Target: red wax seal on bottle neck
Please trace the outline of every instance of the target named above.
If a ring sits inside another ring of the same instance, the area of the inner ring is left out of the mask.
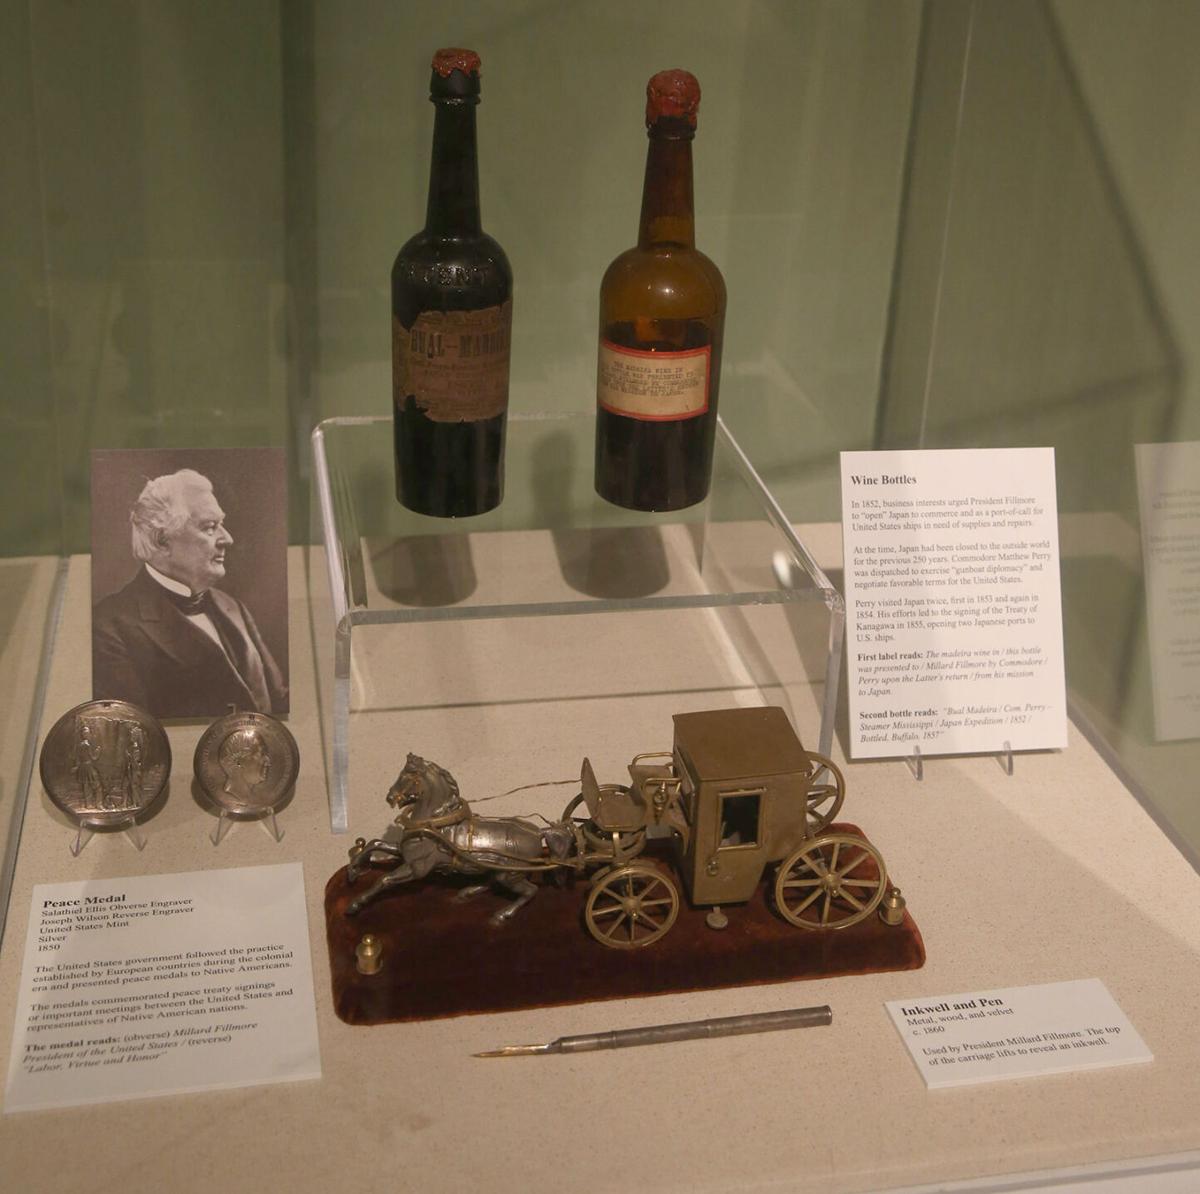
[[[454,70],[459,70],[465,75],[480,73],[480,56],[474,50],[459,48],[444,48],[436,51],[431,64],[433,71],[444,78],[448,78]]]
[[[700,91],[699,83],[691,73],[679,68],[656,73],[647,83],[646,125],[650,127],[661,118],[666,117],[684,120],[692,128],[696,128]]]

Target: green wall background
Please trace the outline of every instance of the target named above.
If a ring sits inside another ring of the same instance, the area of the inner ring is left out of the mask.
[[[1,135],[16,150],[3,165],[5,280],[0,309],[5,364],[0,479],[9,520],[0,541],[6,555],[87,550],[89,448],[285,443],[291,452],[294,538],[307,534],[307,435],[316,421],[329,415],[389,412],[389,271],[394,252],[423,219],[431,114],[426,98],[430,51],[442,44],[472,44],[482,53],[481,180],[485,226],[504,244],[516,271],[512,409],[589,411],[593,404],[598,281],[607,262],[635,238],[644,151],[644,82],[656,69],[683,64],[700,77],[703,93],[697,160],[698,242],[724,269],[730,291],[723,410],[766,472],[789,486],[803,516],[802,469],[872,436],[921,12],[918,0],[694,2],[682,27],[677,7],[531,0],[339,4],[328,0],[106,0],[85,6],[66,0],[0,0],[15,36],[0,47]],[[818,500],[822,517],[837,516],[827,485]]]
[[[968,442],[1071,440],[1080,457],[1103,461],[1124,445],[1072,410],[1071,399],[1123,374],[1164,367],[1177,383],[1172,396],[1127,394],[1126,412],[1169,411],[1161,436],[1197,437],[1200,399],[1191,360],[1200,341],[1200,302],[1193,281],[1200,256],[1200,95],[1190,61],[1200,10],[1186,0],[982,1],[967,102],[960,113],[952,86],[941,99],[941,146],[963,133],[957,210],[903,208],[908,139],[938,8],[969,12],[966,0],[787,0],[694,4],[686,30],[668,7],[498,0],[482,3],[184,0],[0,0],[8,36],[0,42],[0,190],[5,218],[0,224],[0,493],[5,511],[0,553],[24,556],[86,549],[89,448],[284,443],[291,453],[295,537],[307,534],[307,434],[319,417],[388,411],[388,266],[422,215],[431,114],[424,93],[429,49],[443,41],[475,44],[485,54],[481,163],[485,220],[517,268],[513,405],[516,410],[590,409],[597,289],[603,265],[633,238],[642,160],[641,86],[665,64],[690,65],[705,87],[696,168],[700,242],[725,270],[730,292],[724,415],[796,520],[836,518],[836,451],[886,441],[916,442],[906,422],[935,404]],[[897,273],[909,298],[948,280],[961,297],[944,306],[934,343],[926,302],[906,328],[891,304],[897,250],[924,236]],[[1054,14],[1078,88],[1082,121],[1063,116],[1061,67],[1046,48],[1041,9]],[[1134,265],[1105,205],[1077,206],[1096,192],[1093,149],[1099,150],[1141,266]],[[1026,225],[1009,220],[1014,196],[989,182],[1021,173],[1040,210]],[[1004,226],[1021,232],[1028,257],[995,286],[996,265],[1013,246],[984,230]],[[1009,117],[1014,89],[1041,96],[1043,122],[1022,128]],[[1078,225],[1109,246],[1089,272],[1074,268],[1061,241],[1089,249]],[[1003,390],[1026,398],[1002,428],[990,417]],[[1162,328],[1148,317],[1134,269],[1143,267]],[[1101,509],[1117,500],[1087,475],[1087,491]],[[955,69],[954,47],[942,47],[942,69]],[[1005,368],[980,370],[981,349]]]
[[[1160,0],[1140,4],[1125,0],[1055,0],[1054,5],[1099,139],[1156,287],[1181,360],[1179,399],[1166,438],[1182,440],[1200,439],[1200,375],[1195,367],[1200,346],[1200,223],[1195,216],[1200,206],[1200,78],[1195,69],[1195,47],[1200,44],[1200,7],[1189,0]]]

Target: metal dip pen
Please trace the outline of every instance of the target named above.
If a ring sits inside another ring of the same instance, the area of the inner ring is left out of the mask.
[[[500,1049],[474,1054],[478,1057],[499,1057],[582,1052],[710,1038],[830,1025],[833,1013],[828,1005],[812,1007],[726,1017],[562,1037],[548,1043],[506,1046]]]

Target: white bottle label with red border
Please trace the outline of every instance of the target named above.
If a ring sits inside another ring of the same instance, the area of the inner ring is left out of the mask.
[[[630,349],[602,339],[600,343],[597,388],[599,405],[610,412],[648,421],[667,421],[685,419],[704,414],[709,406],[711,346],[681,351],[654,351]]]

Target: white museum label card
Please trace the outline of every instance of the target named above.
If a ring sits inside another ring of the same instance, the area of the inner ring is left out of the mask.
[[[885,1006],[929,1089],[1153,1061],[1153,1055],[1099,978],[887,1002]]]
[[[959,753],[1052,748],[1066,746],[1066,712],[1054,457],[1050,448],[842,452],[841,457],[851,755],[860,758]]]
[[[1200,737],[1200,618],[1200,525],[1200,442],[1135,445],[1156,739],[1161,741]]]
[[[38,885],[33,891],[5,1101],[5,1112],[321,1077],[302,866],[292,863],[274,866]]]

